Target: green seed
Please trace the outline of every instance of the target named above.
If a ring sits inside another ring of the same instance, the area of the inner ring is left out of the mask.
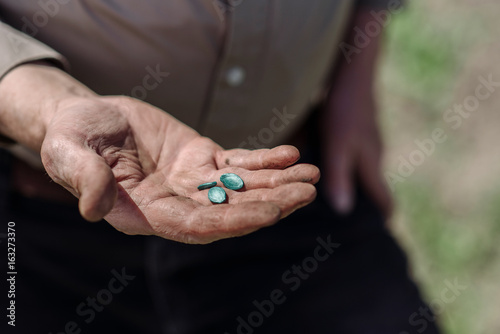
[[[217,182],[213,181],[215,182],[210,182],[204,183],[198,186],[198,190],[202,190],[211,188],[215,186],[216,186]]]
[[[208,196],[209,200],[213,203],[219,204],[224,202],[225,200],[226,202],[226,193],[223,188],[219,187],[212,187],[214,188],[210,188],[208,192]]]
[[[244,183],[242,179],[237,175],[233,173],[228,173],[221,175],[220,180],[223,184],[223,185],[229,189],[233,190],[237,190],[241,189],[244,185]]]

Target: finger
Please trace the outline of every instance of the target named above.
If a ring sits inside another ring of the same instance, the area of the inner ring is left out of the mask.
[[[365,186],[368,193],[378,206],[386,218],[388,218],[392,211],[392,197],[387,186],[381,176],[379,158],[379,154],[377,150],[370,150],[370,151],[362,155],[360,163],[359,171],[361,182]]]
[[[354,203],[354,192],[351,157],[343,150],[338,150],[340,151],[329,153],[330,158],[327,161],[327,184],[328,194],[331,202],[336,211],[341,214],[347,214],[352,210]]]
[[[228,204],[247,202],[250,201],[263,201],[272,203],[278,206],[281,211],[281,218],[287,217],[288,215],[312,202],[316,197],[316,189],[313,185],[304,183],[292,183],[290,184],[282,185],[272,189],[264,189],[252,190],[241,193],[236,192],[232,193],[228,197]]]
[[[279,208],[271,203],[261,202],[246,202],[235,205],[220,205],[208,207],[200,207],[192,212],[187,221],[188,232],[186,241],[189,243],[207,243],[226,238],[241,236],[251,233],[259,229],[273,224],[279,221],[280,217],[280,212]]]
[[[149,205],[146,216],[155,235],[168,239],[191,244],[205,244],[218,240],[247,234],[266,226],[276,223],[280,217],[280,210],[275,204],[263,202],[246,202],[235,205],[231,204],[224,204],[205,206],[185,197],[176,196],[157,200]]]
[[[79,210],[84,219],[90,221],[97,221],[103,218],[113,208],[117,195],[117,189],[114,175],[104,159],[92,150],[65,138],[61,138],[48,137],[43,143],[41,151],[42,161],[48,174],[55,182],[60,184],[79,198]]]
[[[278,206],[281,212],[281,218],[284,218],[296,210],[312,202],[316,196],[316,190],[313,185],[304,183],[293,183],[282,185],[272,189],[258,189],[241,192],[225,189],[227,196],[227,203],[232,204],[239,204],[247,202],[268,202]],[[208,189],[197,193],[192,196],[194,200],[207,206],[217,206],[217,204],[212,204],[209,200],[207,195]]]
[[[308,164],[299,164],[287,168],[283,170],[271,170],[243,171],[238,175],[244,180],[245,190],[264,188],[274,188],[286,184],[300,182],[314,184],[318,182],[320,177],[320,171],[316,166]]]
[[[217,168],[220,169],[230,167],[238,167],[251,170],[266,169],[283,169],[297,162],[300,158],[300,153],[296,147],[288,145],[283,145],[270,149],[249,150],[241,149],[237,149],[222,151],[221,150],[216,159]]]
[[[278,186],[290,183],[301,182],[315,184],[319,181],[320,175],[320,171],[316,166],[308,164],[298,164],[282,170],[272,170],[268,169],[252,171],[240,168],[227,168],[215,171],[206,179],[216,181],[222,187],[220,180],[221,175],[227,173],[234,173],[241,177],[244,183],[244,187],[240,191],[263,188],[274,188]],[[195,190],[199,184],[204,183],[200,178],[196,181],[189,180],[189,185],[187,185],[190,189]]]

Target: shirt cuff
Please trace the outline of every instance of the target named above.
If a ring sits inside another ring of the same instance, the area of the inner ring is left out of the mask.
[[[67,70],[69,67],[65,58],[54,50],[33,38],[15,29],[4,23],[0,22],[0,79],[13,68],[24,63],[39,60],[49,60],[62,69]]]

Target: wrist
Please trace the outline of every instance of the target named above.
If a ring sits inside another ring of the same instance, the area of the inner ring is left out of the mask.
[[[47,129],[52,119],[63,104],[72,103],[79,99],[97,96],[96,94],[66,73],[56,68],[40,62],[22,64],[10,71],[0,82],[0,133],[34,150],[39,151]]]

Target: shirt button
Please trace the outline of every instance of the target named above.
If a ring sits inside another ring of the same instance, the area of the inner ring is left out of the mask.
[[[229,86],[235,87],[241,85],[245,79],[246,73],[244,69],[239,66],[235,66],[231,68],[226,72],[226,81]]]

